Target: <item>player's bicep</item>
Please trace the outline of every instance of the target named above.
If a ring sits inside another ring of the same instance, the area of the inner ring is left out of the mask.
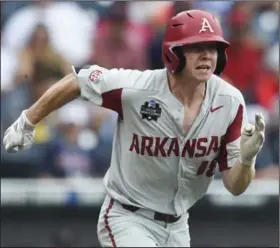
[[[233,120],[227,129],[226,134],[222,137],[221,146],[220,152],[218,160],[219,164],[219,168],[220,172],[224,171],[230,168],[236,163],[240,156],[240,146],[241,132],[242,128],[247,122],[247,115],[245,107],[245,103],[240,103],[237,110]]]

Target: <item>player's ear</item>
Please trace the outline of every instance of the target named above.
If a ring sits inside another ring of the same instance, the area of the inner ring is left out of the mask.
[[[174,48],[173,49],[174,53],[176,54],[179,59],[179,65],[176,72],[177,73],[181,72],[184,69],[186,62],[185,56],[183,51],[183,47],[176,47]]]
[[[217,63],[216,68],[214,72],[214,74],[219,76],[220,75],[221,75],[226,65],[227,61],[227,56],[224,48],[221,48],[217,50],[217,58],[218,56],[217,61]]]

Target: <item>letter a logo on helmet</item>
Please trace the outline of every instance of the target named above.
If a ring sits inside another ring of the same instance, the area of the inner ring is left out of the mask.
[[[201,22],[202,27],[199,32],[199,33],[204,32],[208,31],[207,30],[208,28],[211,33],[212,33],[214,32],[210,24],[206,18],[202,18],[202,24]]]

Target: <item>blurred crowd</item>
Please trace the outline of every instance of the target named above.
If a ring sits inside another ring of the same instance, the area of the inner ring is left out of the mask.
[[[71,65],[79,67],[90,64],[97,64],[108,68],[153,69],[163,68],[161,57],[161,42],[166,21],[172,16],[180,11],[196,8],[208,10],[217,16],[221,22],[226,38],[232,44],[228,51],[228,63],[222,77],[240,89],[244,95],[250,120],[254,123],[254,113],[262,112],[267,122],[266,141],[256,165],[258,178],[279,178],[279,96],[278,92],[279,66],[279,39],[278,35],[279,1],[236,2],[226,1],[188,1],[170,2],[166,1],[122,2],[65,1],[61,2],[36,0],[32,2],[1,1],[1,137],[8,126],[20,115],[21,111],[27,108],[58,80],[71,71]],[[53,113],[36,126],[35,145],[30,149],[13,154],[6,153],[1,142],[1,177],[102,177],[110,165],[112,143],[117,116],[115,112],[97,107],[79,98]]]

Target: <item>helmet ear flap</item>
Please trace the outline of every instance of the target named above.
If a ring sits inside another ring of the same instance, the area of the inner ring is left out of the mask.
[[[179,60],[179,64],[175,72],[175,73],[179,73],[180,72],[184,69],[186,62],[185,56],[184,56],[182,47],[174,47],[173,50],[174,54],[175,53]]]
[[[225,50],[225,48],[219,48],[218,51],[217,65],[215,70],[214,73],[214,74],[219,76],[220,75],[221,75],[226,65],[227,61],[227,56]]]

